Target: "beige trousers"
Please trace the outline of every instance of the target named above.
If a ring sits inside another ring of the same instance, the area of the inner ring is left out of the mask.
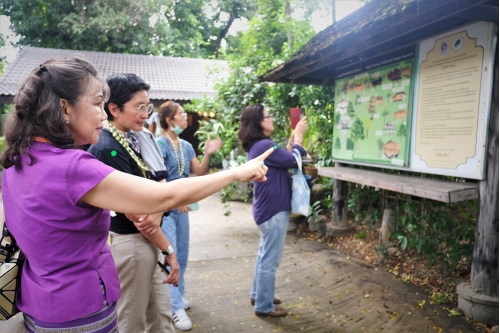
[[[118,327],[120,333],[140,333],[144,332],[153,333],[175,332],[172,321],[172,317],[169,290],[167,284],[162,284],[166,277],[157,265],[157,261],[163,262],[163,257],[159,249],[140,233],[125,235],[111,233],[111,252],[119,275],[121,291],[121,296],[117,304],[118,316]]]

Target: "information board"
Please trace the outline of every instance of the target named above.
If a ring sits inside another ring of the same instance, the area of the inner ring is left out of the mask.
[[[487,132],[491,95],[494,45],[493,30],[494,26],[490,23],[480,22],[469,26],[451,31],[433,38],[422,41],[418,46],[415,92],[415,102],[412,122],[414,126],[411,132],[411,171],[478,179],[483,179],[485,159]]]
[[[350,71],[346,71],[347,76],[337,75],[335,89],[336,97],[334,118],[332,157],[336,160],[341,160],[359,164],[376,165],[389,165],[395,167],[408,167],[409,128],[410,112],[412,103],[413,83],[414,52],[411,52],[380,61],[365,65],[360,73],[359,67],[354,75],[349,75]]]

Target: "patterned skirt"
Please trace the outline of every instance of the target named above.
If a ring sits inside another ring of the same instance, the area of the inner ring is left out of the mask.
[[[105,298],[105,288],[101,279],[101,287],[104,299],[104,308],[85,317],[67,322],[59,323],[50,323],[39,320],[27,314],[23,313],[24,319],[24,326],[27,333],[118,333],[117,317],[116,302],[109,306]]]
[[[24,324],[26,332],[31,333],[118,333],[116,303],[113,304],[113,305],[91,315],[86,317],[63,323],[49,323],[38,320],[24,313]]]

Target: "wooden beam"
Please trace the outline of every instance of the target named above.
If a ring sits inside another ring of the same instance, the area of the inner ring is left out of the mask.
[[[335,42],[322,51],[324,56],[318,58],[318,53],[314,54],[308,59],[305,56],[302,60],[306,63],[300,64],[300,61],[294,61],[300,65],[289,64],[288,69],[286,63],[277,72],[276,70],[264,75],[262,78],[266,81],[276,81],[277,79],[286,75],[295,78],[308,74],[321,68],[342,60],[357,53],[364,52],[368,44],[371,50],[376,47],[382,46],[389,41],[398,38],[402,40],[408,39],[408,35],[416,31],[421,31],[420,35],[418,39],[426,38],[430,35],[429,26],[441,22],[448,17],[452,23],[454,18],[460,13],[487,2],[487,0],[474,1],[464,0],[455,0],[444,3],[440,1],[433,2],[425,1],[419,1],[409,4],[406,12],[410,11],[412,6],[416,6],[417,15],[406,17],[397,23],[390,19],[385,20],[379,27],[370,27],[374,33],[364,35],[362,39],[356,39],[355,45],[343,45]],[[352,35],[341,38],[341,40],[353,37]],[[386,39],[388,34],[394,37]],[[413,42],[419,41],[412,38]]]
[[[376,48],[383,47],[390,42],[396,43],[402,40],[405,45],[415,43],[430,36],[429,30],[434,30],[429,28],[435,26],[435,27],[442,26],[442,21],[453,16],[452,14],[442,15],[440,11],[428,13],[424,19],[420,16],[403,22],[404,24],[396,25],[386,31],[381,31],[362,40],[357,40],[355,45],[350,47],[338,45],[335,49],[340,49],[337,53],[332,52],[329,57],[324,58],[309,66],[302,72],[305,74],[320,69],[326,66],[343,60],[357,53],[369,51]],[[448,11],[452,12],[453,4],[447,4],[448,6],[443,6],[443,11]],[[450,20],[449,23],[452,29],[458,23],[454,20]],[[303,67],[295,68],[297,70]],[[443,32],[448,29],[446,27]],[[392,37],[387,38],[388,35]]]
[[[461,13],[457,16],[473,20],[492,22],[498,24],[499,20],[499,7],[490,5],[479,5],[472,8],[467,11]]]
[[[478,199],[478,183],[468,183],[456,182],[411,176],[384,173],[376,171],[367,170],[348,167],[320,167],[318,170],[318,175],[351,182],[387,190],[448,203],[474,199]]]

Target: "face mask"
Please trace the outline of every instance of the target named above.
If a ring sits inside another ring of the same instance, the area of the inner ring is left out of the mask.
[[[179,135],[185,130],[183,128],[176,124],[177,125],[173,128],[170,129],[176,134]]]

